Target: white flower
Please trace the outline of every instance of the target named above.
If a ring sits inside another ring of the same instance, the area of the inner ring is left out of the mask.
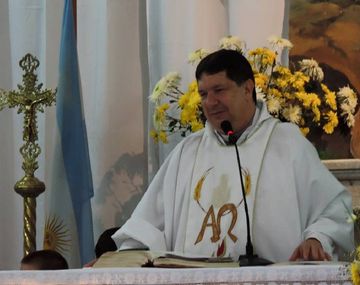
[[[348,104],[350,108],[352,113],[355,111],[355,107],[357,106],[357,96],[355,92],[348,86],[340,88],[339,89],[338,93],[337,91],[337,96],[344,102]]]
[[[347,221],[349,223],[355,223],[357,219],[357,216],[354,214],[352,212],[350,216],[348,216]]]
[[[196,64],[202,59],[208,55],[209,53],[208,51],[202,48],[201,48],[189,54],[188,58],[188,62],[191,64]]]
[[[351,127],[354,125],[355,121],[354,116],[353,114],[355,110],[351,108],[348,104],[344,103],[343,102],[340,106],[341,112],[341,116],[344,117],[345,120],[348,126]]]
[[[324,76],[323,70],[321,68],[318,64],[314,59],[304,59],[299,62],[300,66],[300,70],[306,75],[313,79],[314,80],[321,82],[323,80]]]
[[[273,96],[268,96],[267,105],[267,106],[269,113],[278,115],[280,111],[281,107],[281,103],[278,99]]]
[[[355,119],[353,114],[350,113],[346,118],[346,121],[349,128],[353,127],[355,123]]]
[[[267,96],[263,93],[262,88],[261,88],[257,86],[256,87],[256,99],[261,101],[265,101],[266,97]]]
[[[290,49],[294,46],[293,45],[288,39],[283,38],[273,35],[268,38],[268,41],[272,47],[280,49],[282,49],[286,48]]]
[[[153,91],[149,98],[153,102],[158,102],[164,97],[168,94],[173,92],[177,94],[178,87],[180,83],[181,77],[179,73],[177,72],[171,72],[159,80],[155,86]]]
[[[232,36],[228,36],[223,38],[222,38],[219,43],[219,47],[223,49],[227,49],[240,51],[242,50],[244,46],[244,42],[239,39],[238,37]]]
[[[299,106],[295,105],[296,106],[290,105],[288,106],[290,107],[284,108],[282,113],[284,117],[284,118],[293,123],[297,124],[300,122],[302,114],[301,108]]]
[[[346,103],[342,103],[340,106],[340,107],[342,111],[342,115],[344,114],[348,114],[353,112],[353,110],[350,105]]]

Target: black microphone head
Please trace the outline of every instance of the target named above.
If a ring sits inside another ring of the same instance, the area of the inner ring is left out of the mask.
[[[230,121],[226,120],[224,121],[222,121],[221,124],[221,128],[224,133],[224,134],[229,135],[233,133],[233,129],[231,124]]]

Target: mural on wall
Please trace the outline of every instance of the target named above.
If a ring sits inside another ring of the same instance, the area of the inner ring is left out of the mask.
[[[96,231],[95,234],[95,239],[99,236],[103,230],[115,227],[121,227],[128,219],[141,198],[145,190],[147,171],[146,167],[144,167],[145,155],[144,153],[123,153],[114,163],[111,168],[106,171],[97,190],[98,195],[95,195],[93,202],[94,213],[93,218]]]
[[[289,65],[296,64],[297,61],[306,58],[313,58],[319,63],[325,74],[324,81],[332,91],[337,91],[339,87],[349,85],[358,95],[360,91],[360,0],[334,0],[324,1],[318,0],[290,0],[290,6],[289,29],[289,39],[295,45],[290,51]],[[328,135],[321,133],[315,134],[309,138],[316,146],[321,156],[326,159],[351,158],[356,155],[355,152],[350,150],[351,132],[345,128],[340,128],[334,134]],[[356,122],[352,132],[354,136],[359,136],[359,143],[355,137],[353,142],[360,146],[360,116],[358,112],[356,116]]]

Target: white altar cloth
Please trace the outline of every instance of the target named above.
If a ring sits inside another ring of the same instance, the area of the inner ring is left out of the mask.
[[[53,271],[0,271],[0,284],[75,284],[180,284],[184,285],[197,284],[214,284],[218,285],[229,284],[233,285],[238,284],[266,284],[270,285],[281,284],[290,284],[294,285],[307,284],[337,284],[352,285],[345,265],[333,264],[330,263],[325,265],[291,265],[260,267],[227,268],[215,269],[171,269],[149,268],[120,268],[82,269],[63,270]]]

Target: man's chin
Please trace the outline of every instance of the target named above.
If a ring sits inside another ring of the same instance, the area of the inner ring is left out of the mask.
[[[212,127],[216,130],[220,132],[222,132],[221,123],[224,121],[229,120],[225,118],[224,119],[213,121],[209,121]]]

